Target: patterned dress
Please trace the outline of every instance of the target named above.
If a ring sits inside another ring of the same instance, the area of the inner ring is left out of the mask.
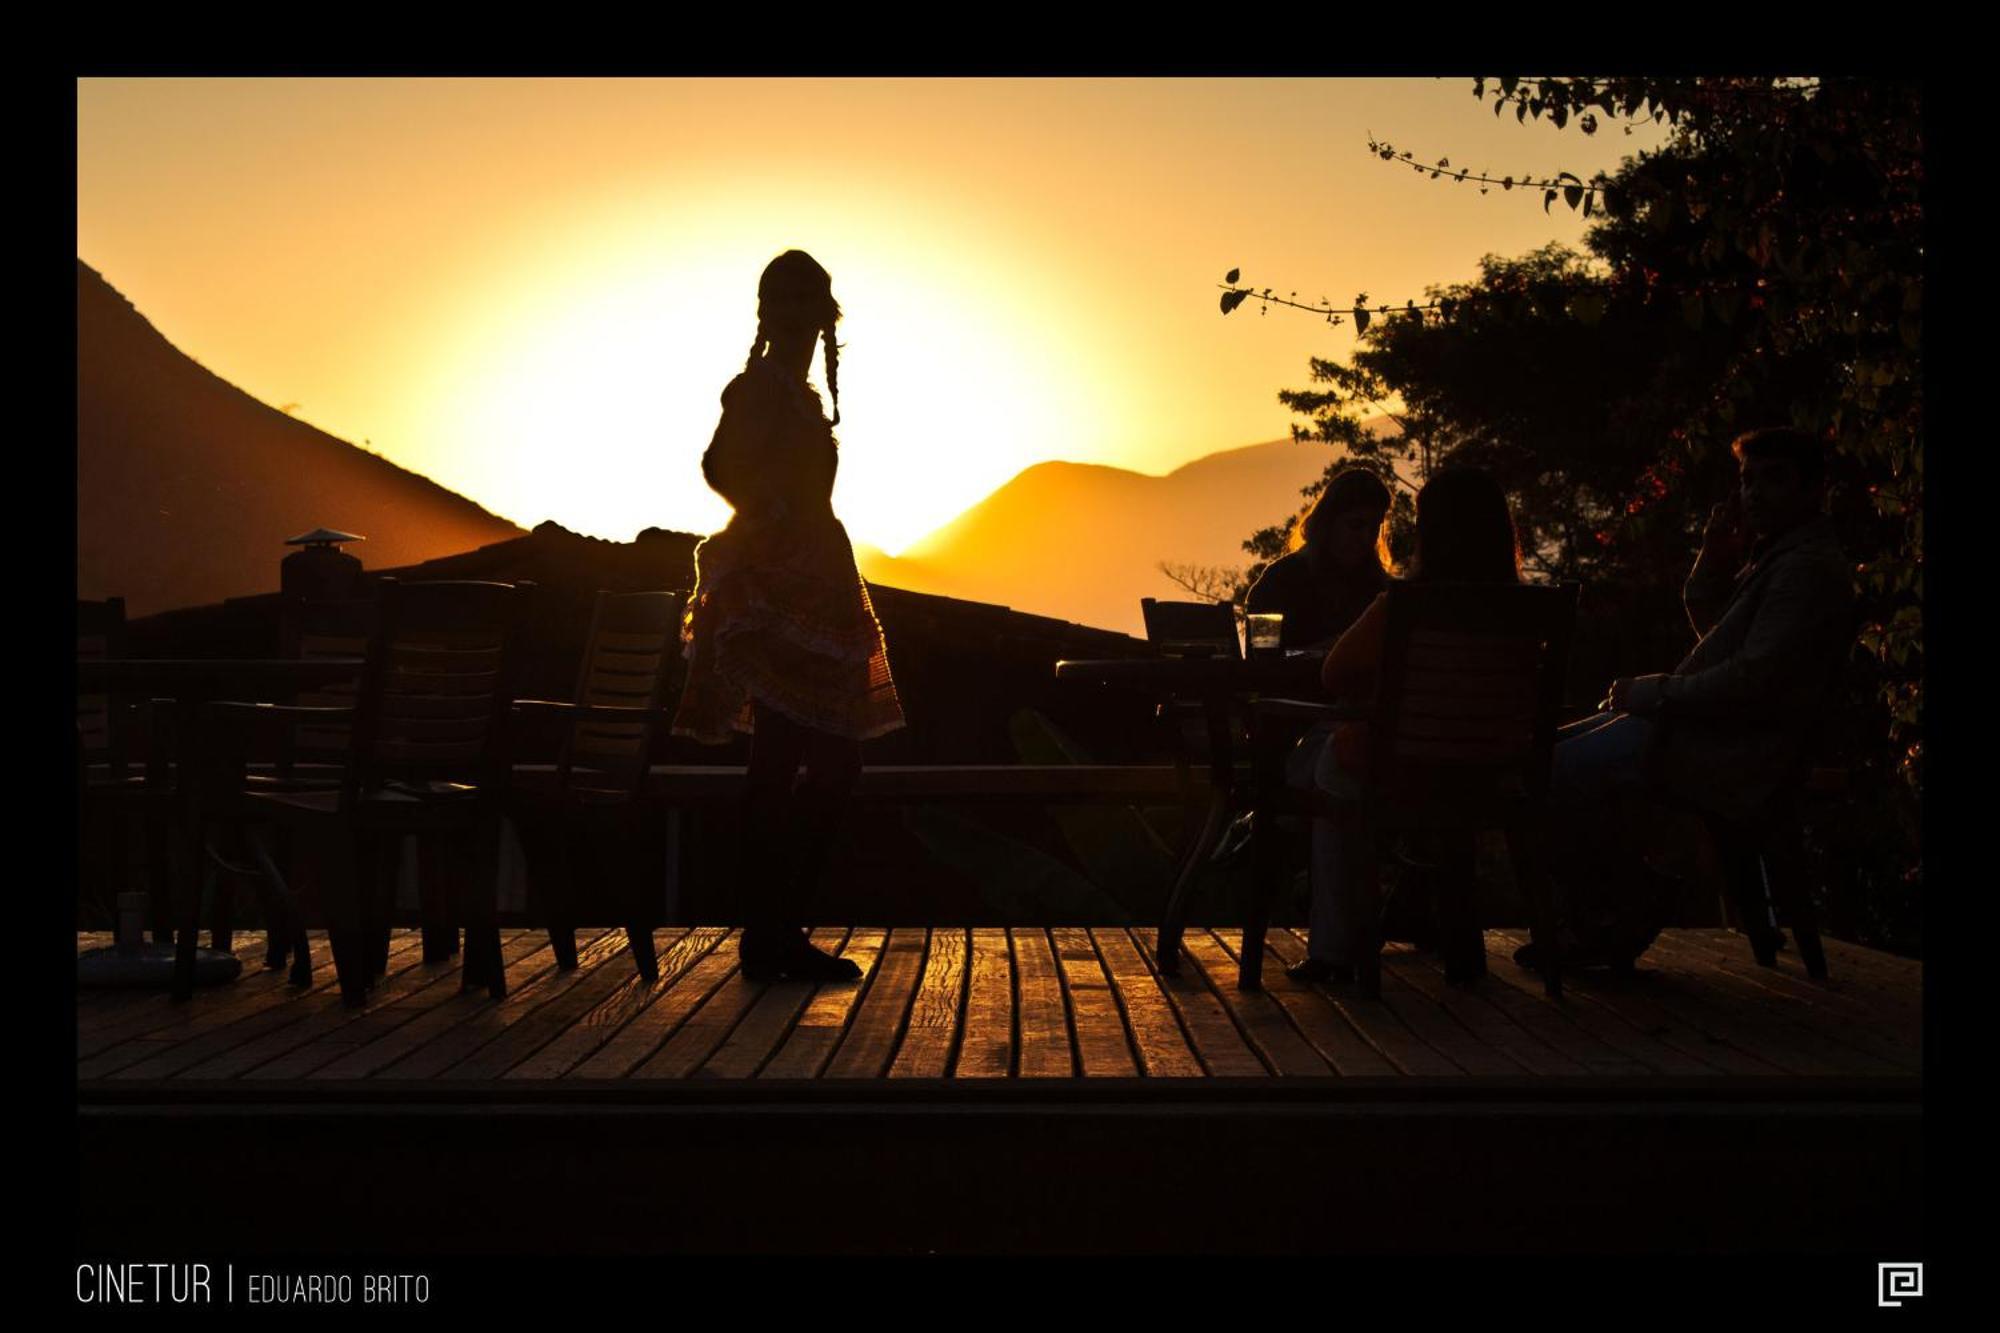
[[[708,482],[735,510],[728,525],[696,546],[696,587],[683,622],[683,648],[690,667],[672,730],[705,743],[724,743],[735,732],[751,732],[753,700],[815,730],[861,741],[904,725],[880,629],[845,530],[832,511],[830,499],[837,463],[837,445],[816,393],[790,379],[769,358],[760,358],[723,391],[723,415],[702,464]]]

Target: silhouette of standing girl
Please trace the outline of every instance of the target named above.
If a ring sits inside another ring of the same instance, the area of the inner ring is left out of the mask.
[[[805,252],[790,249],[768,264],[759,283],[758,327],[746,368],[723,390],[723,415],[703,460],[704,477],[735,510],[730,522],[695,549],[697,582],[682,629],[689,671],[672,730],[706,743],[725,743],[734,730],[753,734],[743,817],[741,968],[750,981],[858,979],[857,965],[813,948],[802,927],[803,913],[861,766],[860,742],[904,725],[881,632],[846,533],[829,503],[837,466],[838,354],[833,332],[840,315],[827,272]],[[817,341],[823,342],[835,416],[830,423],[807,379]]]

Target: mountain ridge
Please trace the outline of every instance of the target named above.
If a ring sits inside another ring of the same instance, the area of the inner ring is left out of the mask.
[[[1150,474],[1104,464],[1049,459],[1024,468],[989,495],[894,556],[857,546],[857,561],[869,579],[919,591],[993,603],[1127,633],[1143,634],[1139,598],[1186,599],[1193,595],[1159,570],[1161,564],[1242,569],[1251,561],[1241,544],[1253,531],[1282,521],[1305,504],[1302,490],[1342,456],[1325,446],[1284,439],[1220,450],[1183,463],[1166,473]],[[1380,417],[1369,426],[1378,433],[1389,424]]]
[[[370,568],[405,565],[520,535],[524,530],[431,479],[284,413],[223,378],[180,349],[100,273],[79,256],[77,322],[78,410],[78,597],[123,596],[130,616],[274,590],[286,538],[320,525],[342,528],[369,538],[353,549]]]

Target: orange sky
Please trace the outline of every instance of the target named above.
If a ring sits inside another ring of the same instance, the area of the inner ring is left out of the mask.
[[[842,469],[835,502],[855,539],[898,551],[1032,462],[1055,457],[1161,472],[1205,453],[1286,435],[1291,418],[1274,394],[1304,384],[1307,357],[1346,354],[1353,336],[1295,311],[1217,313],[1223,272],[1303,298],[1420,299],[1425,285],[1471,277],[1481,256],[1581,238],[1581,220],[1532,196],[1427,180],[1369,155],[1368,132],[1429,158],[1506,174],[1590,173],[1661,139],[1660,131],[1578,133],[1496,119],[1464,80],[146,80],[86,79],[78,82],[78,251],[182,349],[255,396],[453,488],[526,527],[544,519],[617,540],[649,525],[707,532],[727,516],[697,470],[724,383],[742,366],[754,327],[757,272],[780,249],[807,248],[830,270],[842,306]]]

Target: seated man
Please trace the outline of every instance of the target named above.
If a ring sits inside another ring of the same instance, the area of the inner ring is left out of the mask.
[[[1655,787],[1697,808],[1737,821],[1755,817],[1798,773],[1814,730],[1831,705],[1853,636],[1850,567],[1835,543],[1831,521],[1824,513],[1824,446],[1806,432],[1776,427],[1744,434],[1731,445],[1740,465],[1739,495],[1712,510],[1698,556],[1684,588],[1684,603],[1699,640],[1674,672],[1613,680],[1604,707],[1609,710],[1561,729],[1554,755],[1551,794],[1556,804],[1573,808]],[[1604,818],[1574,820],[1575,848],[1601,867],[1608,864]]]

